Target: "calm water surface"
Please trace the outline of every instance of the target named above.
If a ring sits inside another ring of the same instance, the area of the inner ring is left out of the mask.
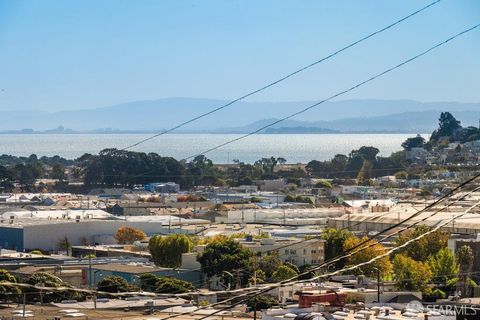
[[[226,163],[236,159],[245,162],[253,162],[259,158],[272,156],[285,158],[290,163],[307,162],[313,159],[320,160],[329,159],[338,153],[347,154],[352,150],[365,145],[379,147],[381,155],[389,155],[395,151],[401,150],[401,143],[407,138],[415,135],[412,134],[281,134],[274,134],[270,135],[256,135],[234,143],[206,155],[216,163]],[[105,148],[123,148],[149,136],[148,134],[13,134],[9,135],[3,134],[0,138],[0,154],[6,154],[26,156],[33,154],[50,156],[57,155],[72,159],[86,153],[96,153]],[[146,152],[155,152],[165,156],[170,156],[180,159],[197,154],[219,144],[223,143],[241,135],[233,134],[168,134],[149,141],[131,150]]]

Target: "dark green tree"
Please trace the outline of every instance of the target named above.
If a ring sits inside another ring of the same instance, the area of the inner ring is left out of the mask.
[[[284,264],[285,265],[280,266],[272,275],[272,280],[276,282],[278,282],[290,279],[298,275],[298,273],[290,267],[289,266]]]
[[[202,253],[197,258],[201,265],[202,272],[208,276],[221,275],[225,272],[233,274],[250,269],[253,253],[248,249],[242,247],[237,241],[230,239],[226,239],[224,240],[216,241],[207,245]]]
[[[102,292],[117,293],[124,292],[128,292],[130,288],[129,284],[128,283],[124,278],[117,276],[107,276],[98,282],[97,286],[97,290]]]
[[[279,304],[278,300],[274,297],[270,295],[259,295],[255,297],[248,300],[246,304],[247,304],[247,307],[251,310],[265,310],[270,308],[274,306],[278,306]]]
[[[21,291],[16,287],[10,286],[0,285],[0,300],[16,301],[17,300],[19,296]],[[3,282],[17,283],[17,279],[6,270],[4,269],[0,269],[0,283]]]
[[[410,138],[403,142],[401,146],[405,149],[403,150],[410,150],[413,148],[418,148],[425,147],[426,142],[424,138],[422,136],[418,135],[416,137]]]
[[[185,293],[190,292],[194,290],[194,286],[189,282],[174,278],[170,277],[160,277],[157,282],[155,292],[157,293],[161,293],[165,294],[169,293],[174,294]]]
[[[434,131],[433,132],[430,138],[430,142],[437,143],[440,138],[445,137],[449,139],[451,138],[462,128],[460,123],[451,113],[447,112],[442,112],[439,119],[439,128]]]

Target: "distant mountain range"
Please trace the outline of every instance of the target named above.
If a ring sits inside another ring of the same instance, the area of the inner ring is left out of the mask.
[[[283,121],[269,129],[264,133],[323,133],[346,132],[430,132],[437,127],[439,114],[443,111],[449,111],[466,126],[471,125],[477,126],[480,115],[480,103],[435,102],[425,103],[409,100],[347,100],[326,103],[292,120]],[[176,125],[226,103],[228,101],[221,100],[186,98],[171,98],[159,100],[131,102],[102,108],[55,112],[29,111],[1,111],[2,122],[0,128],[0,132],[28,129],[42,131],[62,126],[69,129],[52,131],[62,133],[89,132],[157,132]],[[258,129],[278,119],[312,104],[312,101],[284,102],[277,103],[267,102],[246,102],[242,101],[184,127],[179,132],[226,133],[243,133]]]

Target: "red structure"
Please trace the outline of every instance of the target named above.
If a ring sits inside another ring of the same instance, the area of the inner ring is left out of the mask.
[[[339,307],[343,307],[346,303],[347,295],[344,293],[339,293],[331,291],[323,293],[309,292],[298,292],[299,300],[299,308],[307,308],[312,307],[313,303],[327,304],[331,306]]]

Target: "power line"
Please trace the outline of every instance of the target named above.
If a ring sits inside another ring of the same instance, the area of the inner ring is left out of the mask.
[[[429,208],[431,208],[438,204],[443,202],[454,196],[461,189],[472,182],[480,176],[478,173],[475,177],[469,179],[453,189],[447,194],[428,206],[418,212],[398,223],[380,232],[368,239],[363,241],[346,251],[347,255],[342,256],[332,260],[328,261],[317,267],[309,270],[290,279],[275,284],[271,284],[267,287],[269,291],[273,285],[282,286],[290,281],[296,279],[300,276],[306,275],[313,271],[315,271],[326,265],[334,262],[356,253],[367,248],[362,246],[384,233],[405,223]],[[2,282],[2,285],[25,288],[30,288],[43,291],[55,291],[59,292],[66,291],[71,291],[87,293],[93,293],[110,296],[127,296],[131,295],[150,296],[156,296],[155,294],[144,292],[130,292],[118,293],[102,292],[94,290],[82,289],[70,287],[43,287],[22,283]],[[478,187],[459,198],[450,202],[449,206],[456,202],[463,200],[466,197],[480,188]],[[226,291],[226,293],[233,293],[245,291],[260,290],[264,290],[261,288],[248,288],[244,289]],[[466,211],[463,215],[455,216],[450,220],[458,219],[475,207],[479,203],[477,203]],[[177,296],[184,296],[186,295],[199,294],[194,292],[187,293],[174,295]],[[359,248],[361,249],[353,253],[351,252]],[[425,220],[431,216],[429,216],[425,218]],[[449,219],[448,223],[443,225],[450,223]],[[440,211],[444,209],[443,207]]]
[[[213,305],[217,305],[242,297],[247,296],[248,298],[242,300],[223,310],[229,309],[236,305],[244,302],[251,298],[263,293],[270,291],[272,289],[270,285],[266,289],[258,288],[259,292],[256,293],[249,297],[250,293],[248,293],[228,299]],[[276,287],[282,286],[290,281],[294,280],[301,276],[308,275],[310,272],[315,271],[328,264],[342,259],[347,256],[343,255],[345,256],[338,257],[327,262],[325,262],[321,265],[315,268],[306,271],[294,277],[278,283]],[[480,174],[475,177],[466,181],[452,190],[451,190],[450,194],[443,197],[428,207],[430,207],[441,202],[445,201],[448,197],[453,196],[456,191],[461,189],[464,186],[472,182],[476,178],[480,177]],[[345,252],[349,252],[359,248],[361,249],[354,253],[364,250],[369,247],[362,247],[362,246],[381,234],[392,228],[391,227],[384,230],[383,231],[367,240],[361,242],[355,246]],[[175,316],[170,316],[166,318],[162,319],[163,320],[174,318],[178,316],[190,314],[190,312],[186,312]],[[413,218],[414,215],[399,223],[397,226]],[[238,292],[243,291],[251,291],[251,289],[234,290]],[[451,204],[464,198],[466,195],[459,199],[452,202]],[[467,194],[468,195],[475,191],[472,191]]]
[[[416,55],[365,80],[345,90],[339,92],[325,99],[311,105],[291,114],[253,131],[206,150],[204,152],[190,156],[183,160],[187,160],[210,152],[258,133],[270,127],[304,113],[324,103],[350,92],[391,72],[417,59],[442,46],[462,35],[474,30],[475,29],[480,26],[480,24],[477,24],[439,43]]]
[[[139,141],[124,148],[122,150],[130,149],[155,138],[161,136],[178,129],[186,125],[230,106],[233,104],[267,89],[274,86],[279,83],[284,81],[291,77],[327,60],[356,45],[399,24],[404,21],[439,3],[442,0],[437,0],[392,23],[368,35],[363,37],[332,53],[320,59],[298,69],[264,86],[250,92],[227,103],[209,111],[161,132]]]
[[[382,258],[387,257],[394,252],[399,250],[414,242],[419,240],[424,237],[440,229],[441,227],[446,225],[456,218],[453,218],[442,224],[439,223],[436,227],[410,240],[399,246],[395,247],[383,254],[375,257],[368,261],[358,264],[354,266],[347,267],[333,272],[311,278],[309,281],[316,280],[322,278],[327,277],[358,268],[358,267],[370,264]],[[288,285],[292,285],[300,282],[296,281],[298,282],[278,284],[274,286],[271,286],[260,291],[249,297],[247,296],[250,294],[245,294],[246,298],[239,301],[229,306],[214,312],[197,320],[202,320],[221,312],[232,308],[237,305],[241,304],[254,297],[276,288]],[[477,202],[463,213],[460,217],[468,213],[472,209],[480,204],[480,202]],[[177,316],[171,316],[161,319],[163,320],[169,319],[174,318]]]

